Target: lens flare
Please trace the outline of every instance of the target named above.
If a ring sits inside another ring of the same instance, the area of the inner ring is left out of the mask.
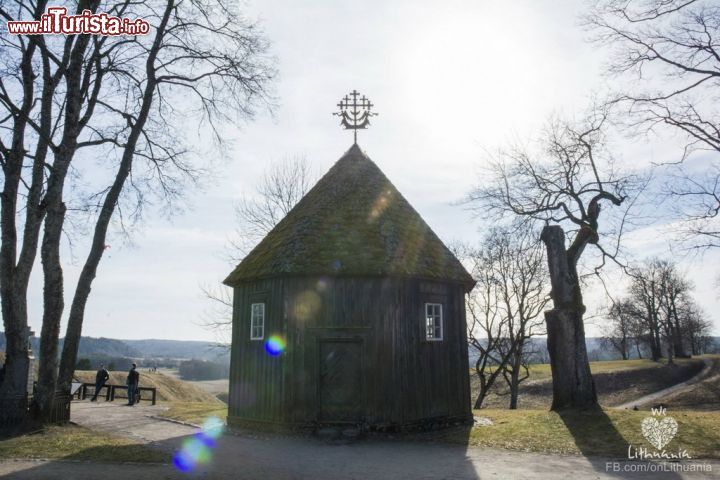
[[[203,422],[202,430],[204,434],[212,439],[216,439],[220,437],[224,430],[224,424],[222,420],[216,417],[209,417]]]
[[[276,356],[280,354],[284,351],[286,347],[286,343],[284,339],[277,335],[272,335],[266,340],[265,344],[265,348],[268,354],[272,356]]]
[[[176,468],[183,472],[189,472],[194,469],[197,465],[208,464],[212,459],[212,451],[217,445],[216,440],[222,435],[224,428],[223,422],[218,417],[209,417],[204,421],[202,430],[184,441],[181,449],[174,454],[173,459],[173,463]]]

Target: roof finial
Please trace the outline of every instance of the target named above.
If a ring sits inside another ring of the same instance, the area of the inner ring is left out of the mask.
[[[341,110],[332,114],[341,117],[341,125],[346,129],[352,129],[354,132],[354,143],[357,144],[357,129],[365,129],[370,125],[369,118],[379,114],[371,111],[371,108],[375,106],[364,95],[360,97],[360,93],[354,89],[350,94],[346,95],[337,105]]]

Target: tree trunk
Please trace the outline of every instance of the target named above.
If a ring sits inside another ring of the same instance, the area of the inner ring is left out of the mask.
[[[58,347],[61,317],[64,307],[63,273],[60,261],[60,254],[59,250],[65,211],[65,207],[62,201],[58,207],[48,209],[45,224],[45,229],[41,249],[41,255],[44,276],[43,317],[39,358],[39,370],[37,387],[33,401],[38,415],[41,420],[47,420],[50,416],[57,382],[58,360]]]
[[[509,409],[517,409],[518,402],[519,388],[519,375],[521,367],[522,359],[522,349],[514,355],[513,362],[510,379],[510,400]]]
[[[58,379],[58,389],[69,392],[75,367],[84,318],[84,313],[91,290],[92,283],[96,275],[99,264],[105,249],[105,243],[108,227],[124,184],[129,174],[133,155],[131,153],[124,156],[113,184],[104,201],[102,209],[95,227],[91,248],[77,283],[70,310]]]
[[[26,342],[22,341],[23,332],[6,332],[6,356],[4,366],[4,379],[0,387],[0,426],[21,422],[27,415],[27,387],[29,363]],[[4,326],[8,327],[7,320]]]
[[[176,3],[171,0],[166,4],[162,19],[157,29],[146,63],[147,80],[143,93],[142,104],[137,118],[134,122],[123,151],[122,159],[113,183],[106,196],[94,230],[92,245],[77,284],[71,308],[62,355],[59,378],[59,386],[65,391],[69,390],[77,358],[79,343],[81,336],[85,309],[98,266],[104,252],[107,230],[121,194],[122,190],[131,170],[136,147],[150,113],[153,100],[158,85],[155,73],[155,61],[170,18]]]
[[[672,315],[674,322],[672,323],[673,339],[673,345],[674,353],[676,358],[689,358],[689,356],[686,352],[683,345],[682,338],[682,331],[679,318],[677,312],[677,310],[674,299],[671,306],[672,308]]]
[[[485,398],[487,394],[486,380],[483,374],[480,373],[476,367],[476,373],[477,373],[480,385],[479,392],[474,404],[474,409],[480,409]]]
[[[83,94],[83,71],[94,67],[85,64],[85,55],[91,36],[80,35],[72,48],[64,77],[66,86],[63,133],[61,142],[57,149],[47,185],[47,192],[45,196],[46,212],[41,250],[41,258],[44,276],[43,309],[43,322],[41,335],[38,382],[34,401],[37,415],[44,421],[50,418],[57,384],[58,366],[58,349],[60,326],[64,305],[63,271],[60,256],[60,247],[66,210],[63,198],[63,192],[67,173],[77,149],[77,141],[88,119],[81,111],[85,98]],[[99,0],[81,0],[78,4],[78,12],[86,8],[95,13]],[[87,108],[92,109],[88,103]]]
[[[652,331],[651,340],[651,355],[653,361],[658,361],[662,356],[662,346],[660,338],[659,327],[656,326]]]
[[[545,313],[547,328],[547,341],[553,379],[553,395],[552,410],[567,408],[585,407],[597,405],[597,397],[590,369],[586,347],[583,321],[584,307],[574,263],[566,252],[564,232],[560,226],[554,225],[544,227],[541,238],[546,245],[552,286],[553,309]]]
[[[36,42],[29,42],[23,53],[18,72],[22,80],[23,97],[19,112],[13,114],[12,138],[2,165],[3,190],[0,194],[0,301],[6,340],[4,371],[4,379],[0,387],[0,419],[13,423],[25,419],[27,412],[27,389],[28,373],[27,340],[26,336],[27,318],[26,285],[29,273],[18,272],[17,260],[18,250],[18,240],[16,219],[19,189],[26,152],[25,133],[28,116],[35,100],[33,85],[35,74],[33,67],[33,59],[36,48]],[[20,265],[27,257],[26,252],[21,251]]]

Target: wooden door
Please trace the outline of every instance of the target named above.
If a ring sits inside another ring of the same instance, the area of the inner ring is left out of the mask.
[[[364,399],[361,350],[362,341],[356,340],[347,341],[339,340],[322,340],[320,344],[319,352],[320,356],[319,367],[319,396],[320,403],[319,420],[327,422],[361,422],[364,412]]]

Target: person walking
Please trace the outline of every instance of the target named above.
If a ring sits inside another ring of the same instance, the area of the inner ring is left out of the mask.
[[[109,378],[109,372],[105,368],[103,363],[98,370],[96,375],[95,390],[94,394],[91,400],[92,402],[96,401],[99,393]]]
[[[138,387],[139,383],[139,373],[136,369],[136,364],[134,363],[129,371],[126,382],[128,389],[128,405],[130,406],[134,405]]]

